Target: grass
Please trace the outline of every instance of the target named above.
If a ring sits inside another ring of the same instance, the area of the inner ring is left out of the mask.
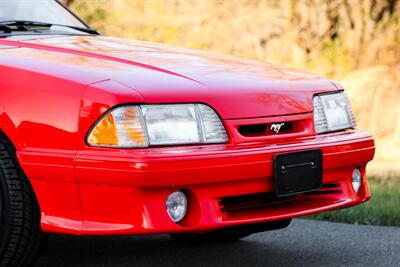
[[[400,178],[378,178],[374,177],[369,179],[372,195],[371,200],[361,205],[345,209],[332,211],[309,216],[305,217],[311,219],[324,220],[336,222],[341,222],[355,224],[373,225],[394,226],[400,226]]]

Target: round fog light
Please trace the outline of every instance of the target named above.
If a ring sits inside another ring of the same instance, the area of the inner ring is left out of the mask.
[[[172,221],[176,223],[182,221],[186,214],[187,210],[187,205],[188,203],[186,195],[181,191],[176,191],[169,195],[166,202],[167,212]]]
[[[352,177],[352,185],[355,192],[358,193],[361,186],[362,175],[359,169],[357,168],[353,170]]]

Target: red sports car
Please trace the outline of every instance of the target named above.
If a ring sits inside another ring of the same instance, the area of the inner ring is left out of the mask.
[[[375,148],[372,136],[355,128],[355,121],[349,101],[338,83],[318,75],[274,65],[207,52],[184,49],[140,41],[132,41],[102,36],[82,21],[58,1],[49,0],[31,1],[0,1],[0,266],[23,266],[31,264],[45,242],[46,232],[79,235],[151,234],[168,233],[174,240],[217,242],[236,240],[256,232],[286,227],[294,217],[356,205],[369,200],[370,194],[365,173],[367,163],[373,159]]]

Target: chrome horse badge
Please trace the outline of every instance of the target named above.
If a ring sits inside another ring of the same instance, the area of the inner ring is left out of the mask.
[[[276,134],[278,134],[280,131],[283,125],[284,127],[285,123],[275,123],[277,124],[272,124],[270,128],[270,130]]]

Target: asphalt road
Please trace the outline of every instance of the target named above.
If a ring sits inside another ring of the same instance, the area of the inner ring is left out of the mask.
[[[238,242],[229,244],[207,245],[180,245],[173,243],[166,235],[127,237],[86,237],[52,236],[48,247],[37,266],[138,266],[275,266],[396,266],[400,266],[400,228],[389,227],[361,226],[334,223],[303,220],[295,220],[287,229],[253,235]]]

